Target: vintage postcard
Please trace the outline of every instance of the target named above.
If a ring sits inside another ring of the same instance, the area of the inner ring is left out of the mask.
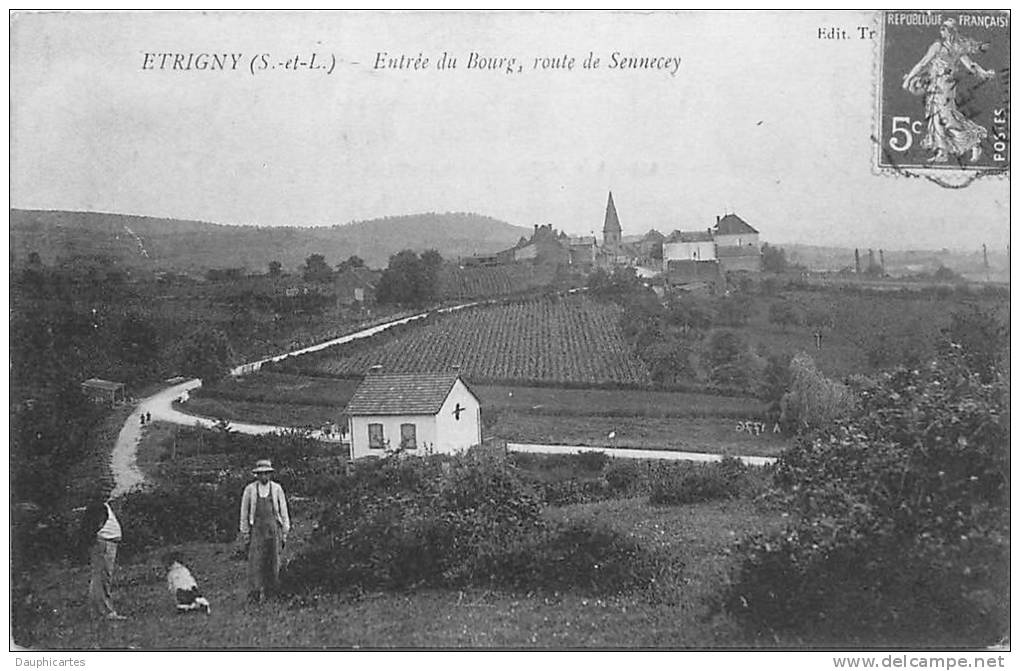
[[[10,585],[12,666],[137,666],[142,657],[108,652],[185,650],[200,664],[208,651],[501,650],[671,650],[664,663],[698,668],[750,661],[780,668],[1003,667],[1010,651],[1010,12],[997,9],[883,11],[303,11],[11,12],[10,17]],[[301,655],[297,664],[334,666],[334,655]]]

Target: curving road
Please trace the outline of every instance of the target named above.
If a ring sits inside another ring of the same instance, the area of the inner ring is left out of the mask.
[[[142,435],[141,414],[151,414],[151,420],[187,426],[214,427],[216,420],[191,415],[173,408],[173,402],[186,397],[194,390],[202,386],[200,379],[190,379],[174,385],[141,400],[120,431],[111,455],[111,466],[114,478],[114,486],[111,497],[117,497],[143,484],[144,477],[137,465],[137,448]],[[264,364],[303,354],[374,335],[391,327],[427,317],[432,312],[425,312],[380,324],[320,343],[237,366],[229,372],[235,377],[257,372]],[[238,422],[230,421],[230,428],[244,434],[258,435],[289,430],[293,427]],[[439,313],[451,312],[480,304],[473,302],[435,310]],[[313,437],[322,440],[336,440],[317,430],[310,433]]]
[[[176,384],[140,401],[121,429],[112,452],[111,465],[115,482],[111,497],[116,497],[144,484],[144,477],[137,465],[137,448],[142,435],[141,414],[150,414],[152,420],[187,426],[214,427],[216,420],[189,414],[173,408],[174,401],[184,398],[202,385],[200,379],[191,379]],[[615,457],[699,461],[718,461],[722,455],[676,451],[514,443],[508,443],[507,448],[512,451],[558,454],[586,451],[605,451]],[[240,365],[231,370],[232,376],[242,376],[258,371],[264,364],[277,361],[374,335],[391,327],[426,317],[432,312],[426,312],[390,321],[314,345]],[[292,430],[293,427],[230,421],[231,429],[244,434],[257,435]],[[741,460],[750,465],[763,465],[773,463],[776,459],[768,457],[740,456]],[[440,313],[451,312],[480,304],[473,302],[436,310]],[[318,430],[311,432],[312,437],[322,440],[337,440]]]

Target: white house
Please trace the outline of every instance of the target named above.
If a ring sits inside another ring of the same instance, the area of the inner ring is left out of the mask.
[[[368,374],[356,390],[346,408],[352,459],[373,455],[382,455],[385,451],[401,448],[409,451],[453,453],[481,443],[480,401],[455,371],[448,373]]]
[[[663,242],[663,260],[665,266],[670,261],[710,261],[716,259],[716,245],[711,231],[675,231]]]

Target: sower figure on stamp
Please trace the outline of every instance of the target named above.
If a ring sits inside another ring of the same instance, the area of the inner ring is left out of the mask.
[[[290,528],[289,514],[285,495],[282,487],[272,480],[273,467],[269,459],[257,461],[253,473],[257,479],[246,487],[242,496],[240,515],[240,532],[248,547],[248,579],[249,601],[261,602],[267,594],[273,594],[278,588],[281,557]]]
[[[127,619],[115,611],[112,602],[112,585],[118,544],[122,537],[122,529],[109,504],[104,497],[97,496],[86,506],[79,531],[79,541],[83,547],[87,547],[90,561],[89,604],[92,614],[109,620],[118,621]]]
[[[950,154],[959,157],[970,151],[970,161],[977,161],[981,154],[980,144],[988,135],[987,129],[967,118],[959,109],[957,99],[957,72],[960,66],[983,80],[994,78],[994,71],[985,69],[970,59],[970,55],[986,50],[987,45],[959,34],[955,20],[947,19],[940,28],[940,40],[932,44],[924,56],[903,78],[902,88],[916,95],[924,94],[926,132],[921,145],[934,154],[928,162],[947,163]]]

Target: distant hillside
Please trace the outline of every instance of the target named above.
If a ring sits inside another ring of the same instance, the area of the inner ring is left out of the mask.
[[[127,267],[150,270],[172,270],[201,272],[209,268],[245,267],[252,271],[263,271],[270,261],[277,260],[287,269],[299,267],[310,254],[321,253],[332,266],[356,253],[372,267],[385,267],[391,254],[406,248],[420,250],[435,248],[448,259],[507,248],[530,231],[489,217],[468,213],[431,213],[391,217],[328,227],[276,227],[230,226],[194,221],[102,213],[11,209],[10,214],[11,263],[20,263],[32,252],[37,252],[45,264],[76,256],[108,255]]]
[[[900,276],[925,272],[932,273],[942,265],[973,280],[986,280],[983,255],[980,244],[971,249],[951,250],[884,250],[885,270],[889,275]],[[805,266],[811,270],[832,271],[854,267],[854,249],[796,244],[774,243],[776,247],[784,249],[788,260]],[[994,281],[1007,281],[1009,272],[1009,261],[1005,250],[988,249],[988,278]],[[868,264],[868,248],[859,248],[862,269],[866,269]],[[873,249],[876,264],[881,260],[880,249]]]

